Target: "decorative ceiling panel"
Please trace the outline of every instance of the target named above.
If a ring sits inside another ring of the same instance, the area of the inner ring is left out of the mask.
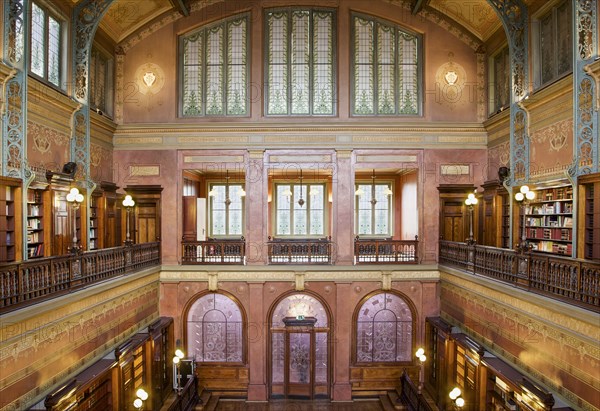
[[[482,41],[486,41],[501,25],[501,22],[494,10],[487,0],[471,0],[467,1],[461,0],[430,0],[428,5],[432,8],[451,18],[471,32]]]
[[[165,12],[174,8],[169,0],[115,0],[107,11],[100,23],[100,27],[117,43],[118,43],[139,29],[147,23]]]

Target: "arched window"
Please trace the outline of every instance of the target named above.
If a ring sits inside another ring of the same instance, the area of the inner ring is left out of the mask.
[[[367,299],[361,306],[357,316],[356,329],[356,363],[388,363],[407,362],[411,361],[413,326],[413,318],[411,309],[401,297],[391,293],[379,293]]]
[[[358,14],[352,14],[353,43],[352,54],[352,115],[417,115],[421,113],[420,73],[421,47],[421,37],[405,30],[393,23]]]
[[[247,93],[249,76],[248,29],[249,19],[246,13],[199,29],[183,36],[179,40],[179,46],[181,62],[180,89],[180,115],[184,117],[213,116],[247,116],[249,112]]]
[[[201,297],[193,303],[189,310],[187,318],[187,345],[189,355],[195,357],[196,361],[201,362],[243,362],[243,318],[239,307],[235,301],[223,294],[210,293]]]

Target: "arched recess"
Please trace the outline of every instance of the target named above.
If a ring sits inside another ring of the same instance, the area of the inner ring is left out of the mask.
[[[268,322],[269,326],[268,341],[267,370],[270,398],[331,398],[332,364],[332,318],[330,309],[324,301],[316,294],[308,291],[300,292],[291,291],[283,295],[271,305],[268,315]]]
[[[386,365],[408,365],[413,363],[413,355],[415,344],[417,325],[417,312],[411,300],[401,293],[393,290],[387,291],[377,290],[365,296],[358,304],[353,315],[352,352],[352,364],[359,366]]]
[[[191,298],[183,311],[182,321],[184,321],[183,334],[183,345],[189,357],[194,358],[196,363],[201,364],[207,363],[212,364],[234,364],[241,365],[247,363],[247,319],[245,311],[237,298],[231,294],[224,291],[214,292],[206,291],[198,294]]]

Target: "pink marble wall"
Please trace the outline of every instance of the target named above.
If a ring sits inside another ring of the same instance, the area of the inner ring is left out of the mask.
[[[530,135],[530,174],[533,179],[543,178],[544,179],[553,176],[564,176],[564,171],[571,165],[573,158],[573,119],[568,119],[537,130]]]
[[[220,3],[208,6],[197,12],[173,22],[144,38],[140,36],[127,50],[125,58],[124,75],[123,110],[125,123],[174,123],[198,122],[198,119],[178,119],[177,64],[177,36],[202,25],[245,11],[250,11],[251,55],[250,95],[251,119],[276,123],[290,120],[285,118],[268,118],[263,115],[263,93],[264,87],[263,70],[264,52],[262,48],[263,38],[263,7],[272,7],[273,3],[266,0],[248,0],[243,2]],[[443,27],[422,16],[414,16],[402,5],[380,0],[366,2],[361,0],[330,1],[331,6],[337,8],[338,35],[338,74],[338,119],[354,121],[350,114],[350,48],[351,40],[350,13],[356,11],[389,20],[417,33],[427,33],[423,38],[423,59],[427,64],[423,72],[424,84],[423,94],[424,106],[424,118],[415,116],[414,121],[445,121],[458,119],[462,122],[477,121],[477,58],[474,49],[448,32],[447,27]],[[164,85],[156,94],[144,94],[135,80],[135,74],[138,68],[147,63],[155,64],[163,70]],[[453,63],[461,66],[461,87],[451,90],[440,80],[438,70],[447,63]],[[249,119],[211,118],[200,122],[247,121]],[[326,123],[331,119],[314,117],[311,122]],[[378,122],[394,123],[397,119],[381,117]],[[313,2],[321,7],[328,3]]]
[[[219,289],[227,292],[239,302],[246,316],[248,326],[247,331],[246,361],[250,370],[250,380],[247,398],[252,401],[263,401],[268,398],[269,378],[267,350],[269,346],[269,317],[273,308],[280,300],[294,291],[293,282],[272,281],[268,282],[219,282]],[[330,314],[332,353],[330,364],[332,374],[331,385],[331,399],[338,401],[351,401],[350,369],[352,356],[351,350],[353,335],[353,317],[358,306],[367,295],[381,289],[381,282],[346,282],[325,281],[306,283],[306,292],[321,300]],[[201,293],[207,291],[207,282],[161,283],[160,308],[161,315],[172,316],[175,320],[175,337],[184,340],[186,310]],[[416,310],[415,344],[423,344],[424,317],[439,314],[439,282],[402,281],[392,283],[392,289],[402,294]]]
[[[163,263],[172,264],[177,264],[177,253],[180,246],[181,231],[177,229],[180,225],[182,188],[181,190],[182,176],[177,167],[177,152],[173,150],[126,151],[114,151],[114,174],[113,181],[122,189],[128,185],[160,185],[163,189],[161,196],[161,223],[160,232],[162,259]],[[137,175],[131,171],[138,167],[148,167],[155,171],[157,165],[158,169],[157,175]]]
[[[90,146],[90,172],[92,180],[98,183],[103,181],[112,182],[113,176],[113,149],[102,145],[91,143]]]

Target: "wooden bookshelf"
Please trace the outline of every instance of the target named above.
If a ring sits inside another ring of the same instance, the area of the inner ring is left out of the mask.
[[[600,173],[582,176],[579,179],[579,200],[581,205],[579,207],[579,221],[578,226],[579,230],[578,245],[580,243],[578,257],[595,261],[600,261]]]
[[[0,262],[9,262],[16,261],[21,259],[20,251],[21,231],[21,223],[20,219],[21,213],[21,180],[5,177],[0,177]]]
[[[89,224],[89,250],[93,250],[103,247],[101,246],[100,221],[100,217],[102,213],[102,192],[95,190],[90,197]]]
[[[30,188],[27,193],[26,222],[26,236],[27,250],[26,249],[27,259],[43,257],[45,252],[44,229],[44,196],[43,190]]]
[[[536,196],[525,208],[525,227],[526,238],[535,251],[571,256],[573,252],[572,246],[573,240],[573,189],[571,185],[535,190]]]

